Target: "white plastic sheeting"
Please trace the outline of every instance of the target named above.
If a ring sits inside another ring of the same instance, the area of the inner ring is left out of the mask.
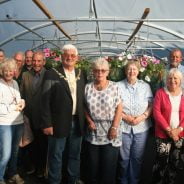
[[[40,0],[46,6],[48,11],[53,15],[56,20],[59,20],[62,27],[72,38],[72,40],[69,39],[62,33],[56,27],[35,4],[32,0],[0,0],[0,48],[4,49],[9,56],[18,51],[24,51],[28,49],[42,49],[48,47],[52,48],[57,47],[61,47],[68,42],[76,45],[81,55],[90,56],[115,55],[119,54],[127,50],[134,53],[148,53],[163,57],[168,55],[168,51],[173,48],[178,47],[182,49],[184,48],[184,13],[183,9],[184,5],[184,0],[121,0]],[[136,35],[131,44],[127,46],[126,42],[136,27],[145,9],[146,8],[150,8],[150,12],[143,25]]]

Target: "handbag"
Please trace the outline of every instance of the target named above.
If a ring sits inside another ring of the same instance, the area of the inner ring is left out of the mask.
[[[24,125],[23,132],[19,145],[20,147],[24,147],[31,143],[34,139],[34,137],[30,126],[30,122],[27,116],[24,115]]]

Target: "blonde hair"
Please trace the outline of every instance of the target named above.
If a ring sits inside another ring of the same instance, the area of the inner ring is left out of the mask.
[[[141,67],[140,62],[139,60],[132,60],[128,61],[128,62],[125,67],[125,71],[126,73],[130,65],[134,65],[138,68],[138,72],[139,71]]]
[[[93,60],[92,67],[93,71],[95,69],[101,68],[101,67],[105,69],[109,70],[110,67],[108,61],[104,58],[97,58],[94,62]]]
[[[0,65],[0,75],[3,76],[3,71],[7,69],[10,70],[14,70],[16,73],[17,69],[17,66],[16,61],[12,58],[6,58]]]

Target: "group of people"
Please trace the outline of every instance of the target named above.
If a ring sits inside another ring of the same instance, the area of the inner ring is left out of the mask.
[[[24,184],[24,180],[19,175],[17,169],[17,162],[19,158],[21,163],[26,163],[29,167],[28,174],[34,173],[39,177],[43,177],[48,167],[48,184],[60,184],[63,179],[63,174],[67,176],[67,184],[82,184],[80,177],[81,154],[82,144],[86,148],[83,159],[87,162],[85,170],[86,176],[85,183],[90,184],[137,184],[140,182],[141,170],[147,139],[149,135],[149,130],[152,124],[155,128],[156,154],[155,163],[153,167],[152,183],[157,184],[170,184],[174,182],[177,176],[177,171],[184,168],[184,109],[183,84],[184,66],[181,65],[182,59],[182,53],[180,49],[175,49],[171,52],[169,65],[167,70],[165,85],[158,89],[154,97],[148,83],[138,79],[140,67],[140,61],[131,60],[127,64],[125,70],[126,78],[116,83],[108,80],[108,75],[110,71],[110,64],[103,58],[98,58],[92,63],[93,81],[88,82],[85,72],[75,67],[78,60],[78,52],[76,47],[70,44],[62,46],[62,62],[61,66],[47,70],[44,68],[45,62],[45,58],[42,51],[34,51],[29,50],[24,54],[19,52],[14,55],[14,59],[5,59],[4,51],[0,49],[0,154],[0,184],[5,184],[5,178],[8,183]],[[34,141],[29,145],[22,149],[18,155],[19,144],[23,130],[23,124],[25,117],[29,119],[34,136]],[[152,122],[150,117],[153,117]]]

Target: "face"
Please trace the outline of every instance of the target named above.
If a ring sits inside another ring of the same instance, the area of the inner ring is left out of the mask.
[[[100,82],[101,81],[105,81],[106,80],[109,73],[109,69],[107,69],[102,66],[102,67],[97,68],[93,69],[93,74],[96,81]]]
[[[15,72],[15,70],[13,69],[4,69],[3,72],[3,79],[7,82],[13,81],[12,80],[14,76]]]
[[[172,75],[167,78],[167,85],[168,89],[175,89],[180,88],[181,84],[181,81],[179,77],[175,74]]]
[[[5,57],[3,52],[1,50],[0,53],[0,62],[2,62],[3,61]]]
[[[25,62],[27,66],[31,66],[32,64],[33,52],[31,51],[27,51],[25,55]]]
[[[172,67],[176,67],[181,63],[182,59],[182,53],[179,51],[175,51],[171,53],[170,59],[171,65]]]
[[[39,54],[35,54],[33,57],[32,66],[34,71],[36,72],[40,72],[44,66],[45,65],[45,61],[43,55]]]
[[[64,51],[64,53],[62,55],[62,63],[64,68],[74,68],[75,65],[78,59],[78,55],[77,57],[75,50],[72,49]]]
[[[18,69],[19,68],[21,68],[22,67],[24,63],[24,59],[22,54],[16,54],[14,58],[16,61]]]
[[[129,65],[127,69],[126,74],[128,80],[136,80],[139,73],[139,71],[136,65],[134,64],[130,64],[132,65]]]

